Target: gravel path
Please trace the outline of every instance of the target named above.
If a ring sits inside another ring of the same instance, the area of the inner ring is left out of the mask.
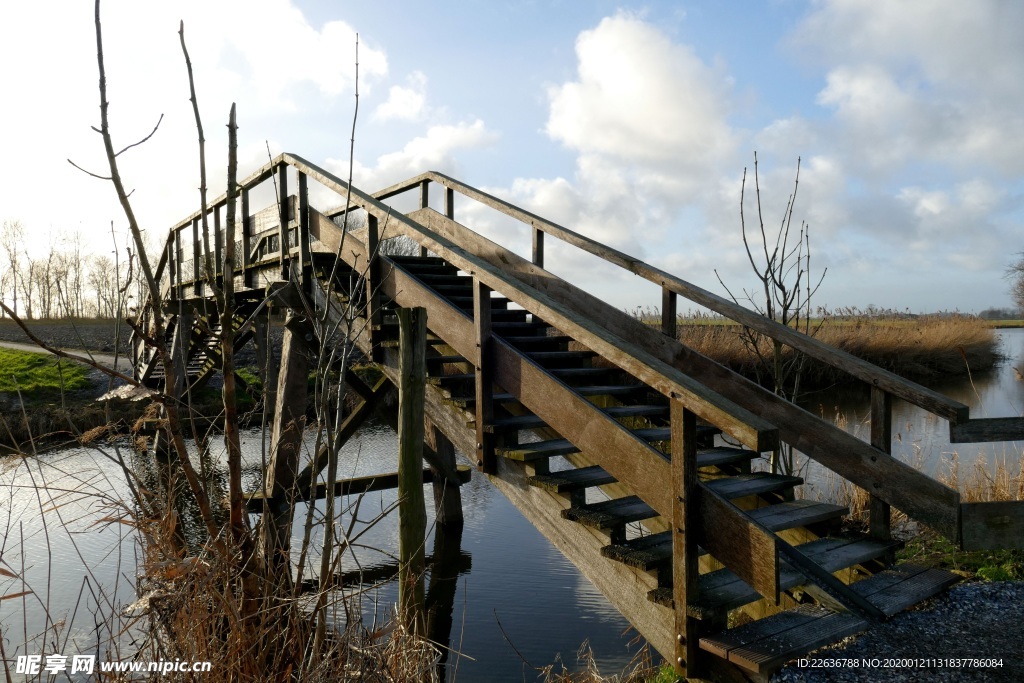
[[[808,659],[823,664],[825,659],[845,659],[844,666],[813,668],[792,663],[772,677],[772,683],[895,682],[939,681],[951,683],[1001,681],[1013,682],[1024,681],[1024,582],[1000,582],[992,583],[976,581],[960,584],[915,609],[898,615],[889,622],[874,625],[865,633],[814,653]],[[928,662],[919,667],[910,667],[907,662],[894,662],[902,666],[884,667],[886,658],[918,660],[930,658],[969,658],[1002,660],[1002,667],[965,667],[933,666]],[[864,667],[864,659],[881,661]],[[848,667],[855,658],[861,666]]]

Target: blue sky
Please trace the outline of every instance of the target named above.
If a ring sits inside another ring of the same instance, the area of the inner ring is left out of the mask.
[[[347,169],[353,98],[354,31],[361,40],[360,111],[356,144],[356,183],[371,191],[429,169],[441,170],[723,294],[715,268],[736,293],[753,285],[739,235],[739,180],[758,151],[765,211],[774,225],[790,192],[797,157],[804,159],[795,219],[810,223],[814,268],[829,267],[817,304],[974,311],[1010,303],[1004,269],[1024,247],[1021,200],[1024,193],[1024,41],[1024,4],[1013,2],[823,0],[750,3],[688,2],[337,2],[290,1],[142,3],[110,0],[103,7],[114,134],[124,145],[147,132],[162,112],[166,119],[152,142],[124,156],[124,170],[146,232],[161,234],[198,202],[195,138],[177,34],[178,20],[184,17],[208,140],[211,187],[222,192],[226,114],[232,100],[238,103],[244,170],[265,162],[267,151],[292,151],[337,172]],[[31,236],[29,251],[42,252],[63,231],[79,231],[96,251],[109,251],[110,221],[123,230],[111,188],[70,168],[67,156],[92,169],[104,167],[99,138],[88,129],[98,119],[91,2],[61,0],[6,7],[0,27],[3,91],[17,95],[0,112],[8,158],[0,179],[0,218],[21,220]],[[624,307],[657,303],[656,291],[632,277],[596,271],[587,260],[564,254],[558,272]],[[466,208],[458,218],[485,233],[524,248],[525,236],[489,213]]]

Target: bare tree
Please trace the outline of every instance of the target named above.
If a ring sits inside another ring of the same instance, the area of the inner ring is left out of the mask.
[[[12,309],[17,316],[19,305],[19,283],[21,279],[20,272],[23,254],[22,247],[24,240],[24,228],[21,222],[17,220],[5,220],[0,235],[0,245],[7,257],[8,265],[6,273],[6,283],[12,293]]]
[[[766,228],[761,199],[761,190],[756,151],[754,157],[754,177],[757,229],[760,238],[757,247],[753,247],[749,236],[745,210],[747,169],[743,173],[740,202],[740,219],[743,242],[750,266],[760,283],[760,291],[743,289],[743,300],[748,301],[759,314],[812,336],[820,329],[820,322],[812,324],[812,298],[825,278],[826,268],[814,283],[811,272],[810,226],[801,220],[798,230],[793,230],[793,217],[799,184],[800,162],[798,157],[792,192],[789,196],[777,230],[773,232]],[[777,395],[795,401],[800,393],[800,383],[807,356],[794,350],[787,354],[782,343],[744,326],[742,335],[745,346],[758,360],[759,366]],[[792,446],[787,445],[773,453],[771,465],[773,472],[781,470],[789,475],[796,470]],[[725,284],[716,270],[719,281],[736,303],[741,301]]]

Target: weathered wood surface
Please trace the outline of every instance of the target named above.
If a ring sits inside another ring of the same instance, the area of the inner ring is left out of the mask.
[[[627,315],[492,242],[428,209],[413,214],[449,239],[458,241],[489,262],[501,263],[518,278],[580,315],[589,312],[600,317],[609,331],[629,336],[653,356],[686,372],[695,379],[777,426],[782,440],[869,492],[878,499],[933,527],[951,539],[959,537],[959,493],[806,411],[653,329],[639,323]]]
[[[675,645],[675,669],[677,674],[686,677],[696,677],[700,669],[698,659],[698,623],[685,607],[698,599],[698,546],[703,524],[719,520],[714,512],[706,517],[698,507],[697,445],[698,441],[696,415],[674,400],[671,406],[671,440],[673,456],[671,462],[673,577],[673,600],[678,609],[674,609]]]
[[[778,537],[759,523],[753,520],[725,498],[702,484],[697,487],[696,498],[699,519],[697,543],[763,596],[777,603],[780,590]]]
[[[414,632],[421,634],[425,633],[424,591],[426,516],[422,477],[424,434],[424,394],[426,382],[425,348],[427,315],[424,309],[401,308],[397,311],[400,330],[399,361],[398,482],[399,504],[399,615]]]
[[[1007,417],[1005,418],[990,418],[972,419],[962,424],[950,424],[950,443],[975,443],[1024,440],[1024,418],[1018,417]]]
[[[1024,549],[1024,501],[962,503],[962,546],[964,550],[991,550],[1004,548]]]
[[[385,473],[349,478],[335,482],[334,489],[336,497],[396,489],[398,485],[398,472]],[[327,495],[328,483],[320,482],[310,490],[300,491],[295,501],[306,501],[316,499],[324,499]],[[264,492],[257,491],[247,495],[248,509],[253,512],[260,512],[265,498]],[[424,468],[422,472],[422,483],[436,483],[446,479],[431,468]],[[461,483],[465,483],[470,480],[472,472],[471,467],[464,465],[457,465],[458,478]]]

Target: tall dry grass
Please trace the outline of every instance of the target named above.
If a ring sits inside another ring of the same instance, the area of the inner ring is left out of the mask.
[[[839,315],[831,314],[819,322],[815,336],[818,340],[907,378],[925,379],[980,371],[993,367],[999,358],[995,332],[986,322],[976,317],[957,314],[940,314],[916,317],[843,313]],[[761,379],[768,377],[758,355],[745,339],[742,326],[714,317],[697,316],[679,319],[678,336],[680,341],[701,353],[747,376]],[[808,358],[803,374],[802,385],[822,386],[847,380],[848,376],[842,371]],[[771,358],[771,339],[761,336],[758,347],[763,358]],[[796,353],[792,348],[784,347],[786,359]]]

